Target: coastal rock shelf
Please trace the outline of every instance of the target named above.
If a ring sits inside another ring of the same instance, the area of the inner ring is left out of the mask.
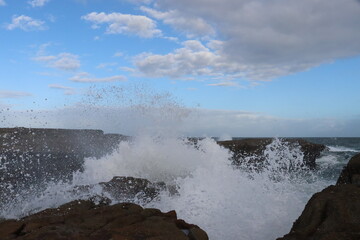
[[[359,180],[360,166],[360,154],[353,157],[345,168],[340,176],[336,186],[330,186],[318,193],[314,194],[307,204],[300,217],[294,223],[290,233],[277,240],[360,240],[360,184]]]
[[[225,141],[219,141],[217,142],[219,145],[228,149],[233,153],[232,159],[235,165],[241,165],[245,162],[242,160],[246,157],[251,157],[256,156],[251,164],[257,165],[261,164],[264,160],[264,152],[267,146],[272,143],[273,139],[269,138],[251,138],[249,139],[245,139]],[[317,144],[306,141],[302,139],[290,138],[285,138],[280,141],[288,143],[290,147],[294,148],[299,146],[304,156],[303,163],[310,169],[315,169],[316,165],[316,160],[320,155],[322,151],[327,147],[321,144]]]
[[[175,211],[164,213],[157,209],[144,209],[138,205],[130,203],[123,203],[110,206],[106,204],[106,199],[99,204],[96,204],[91,201],[78,200],[65,204],[57,208],[45,210],[19,220],[7,220],[0,223],[0,240],[10,240],[14,239],[19,240],[67,240],[71,239],[82,240],[168,240],[208,240],[207,234],[196,225],[189,224],[182,220],[178,219]]]

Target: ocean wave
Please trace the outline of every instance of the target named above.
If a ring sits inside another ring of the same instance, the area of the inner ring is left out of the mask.
[[[346,147],[342,146],[327,146],[327,148],[328,148],[330,152],[360,152],[359,150]]]

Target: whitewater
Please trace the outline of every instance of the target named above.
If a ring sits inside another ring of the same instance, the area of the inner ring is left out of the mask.
[[[85,159],[83,171],[74,172],[71,181],[48,182],[44,188],[37,188],[27,189],[7,204],[5,208],[1,209],[1,216],[5,218],[17,218],[50,207],[55,207],[67,202],[77,199],[87,199],[95,195],[103,195],[101,186],[93,188],[91,193],[73,192],[74,186],[94,184],[111,180],[115,176],[129,176],[147,179],[154,182],[161,181],[176,187],[178,193],[174,195],[165,190],[155,199],[150,202],[144,202],[140,199],[122,199],[122,201],[139,203],[145,207],[154,207],[165,211],[176,210],[179,217],[187,221],[198,225],[206,231],[211,239],[222,239],[226,240],[237,239],[274,239],[286,233],[290,230],[292,223],[300,214],[312,194],[322,189],[333,182],[319,177],[315,172],[310,172],[301,166],[302,154],[299,149],[292,149],[283,141],[276,139],[267,148],[265,152],[267,167],[261,171],[251,170],[246,167],[236,167],[231,164],[231,153],[218,145],[213,139],[207,138],[199,141],[196,146],[185,139],[145,136],[139,136],[130,141],[124,141],[111,153],[99,159],[91,158]],[[295,171],[290,169],[290,165],[299,166]]]
[[[338,171],[345,165],[350,155],[358,151],[339,145],[333,145],[319,158],[317,170],[308,170],[302,163],[304,157],[299,147],[291,147],[286,141],[276,138],[264,150],[265,167],[261,169],[251,167],[251,159],[257,156],[249,156],[243,159],[245,164],[238,166],[231,164],[232,153],[218,145],[214,139],[205,137],[195,142],[176,133],[179,126],[179,117],[185,112],[165,99],[161,106],[156,106],[156,111],[149,111],[162,97],[157,96],[156,98],[141,104],[137,103],[132,106],[132,112],[141,112],[140,116],[149,115],[151,120],[129,141],[123,141],[111,152],[100,158],[85,158],[81,170],[73,172],[71,178],[56,179],[29,186],[2,200],[0,210],[0,219],[19,218],[44,209],[57,206],[78,199],[89,199],[98,196],[109,197],[97,183],[106,182],[117,176],[128,176],[147,179],[153,182],[162,182],[176,189],[176,194],[164,189],[154,200],[144,202],[142,198],[113,199],[112,205],[118,202],[133,202],[149,208],[158,208],[163,211],[176,210],[178,217],[199,226],[207,232],[211,240],[262,240],[275,239],[289,232],[293,222],[298,218],[311,196],[336,181]],[[90,192],[75,191],[76,186],[95,184]],[[4,172],[13,171],[1,161],[0,170]],[[343,155],[335,156],[336,150],[342,154],[351,152],[345,159]],[[333,169],[337,170],[335,175]]]

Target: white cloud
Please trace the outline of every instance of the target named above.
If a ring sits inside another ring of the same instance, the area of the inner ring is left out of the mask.
[[[114,67],[118,64],[115,62],[110,62],[108,63],[101,63],[97,66],[95,67],[98,69],[103,69],[112,70],[112,67]]]
[[[85,72],[81,72],[70,78],[69,80],[76,82],[90,83],[101,82],[108,82],[123,81],[127,81],[127,78],[124,76],[120,75],[110,76],[111,77],[98,78],[91,76],[89,73]]]
[[[181,13],[175,10],[172,10],[165,12],[158,11],[154,9],[142,6],[140,9],[148,14],[152,17],[162,21],[166,24],[168,24],[172,26],[176,29],[187,34],[190,38],[194,37],[198,37],[211,36],[215,35],[215,29],[203,19],[199,17],[186,17],[181,15]]]
[[[157,29],[155,21],[145,16],[138,15],[134,15],[118,13],[113,13],[107,14],[103,12],[99,13],[93,12],[81,17],[85,20],[93,23],[92,28],[99,28],[101,24],[107,24],[106,33],[111,34],[123,34],[121,33],[128,34],[137,35],[144,38],[150,38],[162,35],[161,34],[161,30]]]
[[[6,25],[6,29],[11,30],[18,28],[25,31],[29,31],[46,30],[45,22],[40,20],[34,19],[28,16],[22,15],[18,16],[14,15],[12,18],[12,22],[11,23]]]
[[[211,23],[219,38],[223,40],[223,46],[218,55],[230,62],[253,69],[251,76],[261,79],[266,79],[306,70],[312,67],[338,59],[356,56],[360,55],[360,6],[359,1],[351,0],[340,1],[336,0],[305,0],[301,1],[295,0],[276,0],[272,1],[254,0],[226,0],[220,1],[210,0],[157,0],[151,7],[141,8],[154,17],[168,23],[178,30],[192,32],[191,27],[181,29],[176,23],[177,19],[172,16],[178,16],[178,19],[201,19],[206,23]]]
[[[63,90],[64,94],[67,95],[72,95],[76,94],[76,92],[75,88],[65,86],[57,84],[50,84],[49,87],[50,88],[54,89]]]
[[[241,86],[236,82],[233,82],[227,81],[229,82],[223,82],[208,84],[208,86],[212,86],[227,87],[237,87]]]
[[[29,4],[33,7],[41,7],[45,5],[46,3],[50,1],[51,0],[30,0],[32,1],[28,1],[28,5]]]
[[[121,52],[116,52],[116,54],[115,52],[113,56],[116,57],[122,57],[124,54]]]
[[[0,0],[0,6],[5,6],[6,4],[5,0]]]
[[[248,78],[255,80],[262,80],[281,75],[287,72],[286,67],[274,69],[270,66],[264,65],[255,66],[247,65],[242,65],[235,61],[228,58],[220,53],[223,42],[217,41],[213,41],[205,46],[199,41],[195,40],[189,40],[182,43],[184,47],[176,49],[172,52],[164,55],[148,53],[144,53],[134,58],[134,64],[141,73],[148,77],[164,77],[189,79],[188,77],[194,76],[207,78],[212,80],[217,79],[221,81],[220,85],[224,85],[225,80],[229,85],[230,80]],[[262,72],[258,72],[258,67],[262,67]],[[234,86],[238,84],[235,83],[230,83]]]
[[[66,53],[61,53],[57,55],[41,55],[37,57],[33,58],[36,62],[37,61],[46,63],[48,67],[54,68],[66,71],[73,71],[79,69],[81,65],[79,60],[79,56],[69,53],[64,52]]]
[[[27,92],[14,91],[10,91],[0,90],[0,98],[16,98],[32,96],[32,94]]]

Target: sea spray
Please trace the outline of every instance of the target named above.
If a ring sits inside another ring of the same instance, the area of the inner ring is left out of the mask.
[[[132,142],[121,142],[115,151],[100,159],[90,158],[85,159],[84,170],[74,173],[72,181],[68,182],[50,182],[45,189],[31,196],[24,195],[16,202],[0,215],[7,217],[18,217],[50,207],[54,207],[76,199],[87,199],[95,195],[103,195],[101,186],[95,187],[88,193],[72,191],[76,186],[94,184],[104,181],[108,181],[115,176],[130,176],[144,178],[154,181],[162,181],[169,185],[176,186],[178,194],[173,195],[166,191],[161,192],[160,196],[149,203],[142,203],[146,207],[155,207],[165,211],[175,209],[180,217],[198,225],[207,231],[211,239],[231,240],[236,239],[274,239],[289,231],[293,221],[298,217],[312,193],[320,190],[330,183],[320,179],[306,171],[300,163],[302,159],[302,154],[298,148],[289,148],[288,144],[277,139],[269,145],[265,153],[267,167],[257,171],[247,171],[233,166],[230,160],[231,154],[211,139],[202,139],[195,144],[184,139],[143,136],[134,138]],[[126,199],[137,203],[141,203],[140,199]],[[295,166],[299,163],[297,168],[286,166]]]
[[[70,179],[57,179],[43,182],[20,191],[12,198],[7,200],[0,209],[0,218],[18,218],[51,207],[56,207],[64,203],[77,199],[88,199],[97,196],[109,197],[97,183],[108,181],[115,176],[129,176],[143,178],[153,181],[161,181],[176,188],[177,195],[165,190],[152,202],[144,202],[136,198],[123,200],[140,203],[145,207],[155,207],[165,211],[176,209],[179,217],[189,222],[197,224],[208,232],[211,240],[253,239],[260,240],[274,239],[288,232],[293,222],[300,214],[310,196],[332,182],[317,177],[316,172],[310,173],[302,164],[303,156],[298,147],[292,147],[278,139],[267,147],[264,154],[265,160],[263,168],[253,168],[247,164],[239,167],[232,164],[230,151],[219,146],[213,139],[206,138],[197,142],[178,137],[182,118],[187,116],[187,111],[167,99],[166,95],[148,98],[143,91],[136,93],[140,100],[132,100],[114,88],[115,95],[109,98],[115,105],[107,103],[107,90],[101,91],[94,99],[94,104],[90,101],[82,105],[87,112],[91,112],[95,116],[83,124],[91,124],[91,121],[102,120],[105,116],[96,116],[105,111],[106,123],[115,127],[125,121],[130,121],[133,128],[138,130],[131,141],[122,141],[113,152],[99,159],[93,158],[85,158],[81,170],[73,173]],[[94,184],[90,192],[76,191],[77,187]],[[123,119],[117,114],[126,108],[131,117]],[[116,105],[122,99],[127,99],[124,105]],[[77,111],[71,110],[69,116]]]

